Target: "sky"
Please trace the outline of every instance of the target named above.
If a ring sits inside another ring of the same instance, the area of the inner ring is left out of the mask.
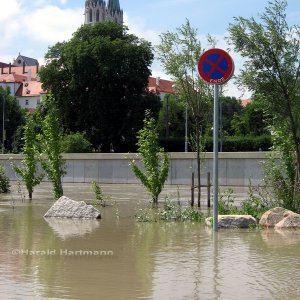
[[[229,48],[224,39],[229,25],[233,22],[235,17],[240,16],[248,18],[253,17],[258,18],[258,14],[263,12],[269,0],[153,0],[120,0],[120,5],[124,12],[124,21],[130,32],[149,41],[154,45],[160,43],[159,35],[164,32],[169,31],[173,32],[184,23],[186,19],[190,20],[192,26],[198,30],[199,38],[205,46],[206,34],[214,36],[218,41],[216,46],[225,50]],[[49,46],[53,46],[57,42],[69,40],[74,32],[84,23],[84,8],[85,0],[0,0],[0,62],[10,63],[20,54],[38,59],[40,64],[44,64],[44,56]],[[287,17],[289,25],[299,25],[300,15],[300,0],[288,0]],[[231,79],[226,90],[227,95],[242,98],[248,98],[252,95],[248,92],[242,93]],[[164,79],[172,79],[165,72],[156,59],[151,67],[153,76],[158,76]],[[235,75],[237,75],[243,64],[242,58],[231,50],[229,50],[235,64]]]

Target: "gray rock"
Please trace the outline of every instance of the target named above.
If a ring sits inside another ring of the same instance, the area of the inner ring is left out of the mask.
[[[281,207],[278,207],[271,209],[264,213],[261,218],[259,222],[260,225],[264,227],[273,227],[282,220],[290,215],[294,214],[292,211],[285,209]]]
[[[287,216],[275,225],[275,229],[293,228],[300,228],[300,215],[295,213],[292,213]]]
[[[47,212],[44,216],[45,218],[49,217],[66,218],[91,219],[100,219],[101,215],[99,211],[91,205],[87,205],[84,201],[75,201],[68,198],[64,196],[63,196],[57,200]]]
[[[227,229],[234,228],[248,228],[251,226],[256,226],[257,224],[256,219],[253,217],[249,215],[219,215],[218,218],[218,228],[229,228]],[[213,217],[208,217],[210,218],[206,218],[205,222],[207,226],[212,226],[213,222],[212,223]]]

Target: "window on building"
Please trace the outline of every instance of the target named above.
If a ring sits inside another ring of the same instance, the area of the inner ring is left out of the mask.
[[[100,18],[100,14],[98,9],[96,15],[96,22],[99,22]]]
[[[29,105],[29,101],[30,100],[26,99],[25,104],[27,107]]]
[[[38,99],[37,100],[37,106],[40,106],[41,102],[40,98]]]
[[[89,14],[89,22],[92,22],[93,21],[92,10],[93,9],[90,9]]]

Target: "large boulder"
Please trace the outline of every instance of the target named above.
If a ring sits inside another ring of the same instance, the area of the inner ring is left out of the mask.
[[[64,218],[68,218],[89,219],[100,219],[101,215],[99,211],[91,205],[87,205],[84,201],[75,201],[68,198],[64,196],[62,196],[62,197],[58,199],[46,213],[44,216],[45,218],[49,217]]]
[[[249,215],[219,215],[218,218],[218,228],[228,228],[226,229],[235,228],[248,228],[252,226],[256,226],[257,224],[256,219],[253,217]],[[208,218],[206,218],[205,222],[207,226],[212,226],[213,220],[212,216]]]
[[[275,225],[287,217],[294,214],[292,211],[285,209],[281,207],[278,207],[271,209],[264,213],[261,218],[259,222],[259,224],[263,227],[275,227]]]
[[[295,213],[292,213],[287,216],[275,225],[275,229],[292,228],[300,228],[300,215]]]

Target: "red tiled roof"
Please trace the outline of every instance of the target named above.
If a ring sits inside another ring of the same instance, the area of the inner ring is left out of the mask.
[[[243,99],[241,100],[241,104],[244,108],[247,104],[252,104],[253,102],[253,100],[251,99]]]
[[[27,80],[29,78],[25,75],[27,74],[21,75],[13,73],[11,74],[4,74],[0,75],[0,82],[15,83],[15,82],[20,83],[21,83]]]
[[[19,67],[11,66],[11,74],[9,74],[9,67],[1,68],[0,71],[0,82],[3,81],[2,78],[4,76],[15,74],[14,75],[24,76],[26,79],[27,81],[28,75],[28,71],[31,70],[31,80],[37,80],[37,67],[35,66],[25,66],[25,73],[23,73],[23,66]]]
[[[42,88],[42,83],[37,81],[32,81],[30,82],[26,81],[20,86],[16,93],[16,96],[21,97],[27,97],[38,96],[41,94],[45,93]]]
[[[168,80],[160,79],[152,77],[149,77],[148,82],[148,90],[155,93],[161,93],[159,92],[168,93],[174,93],[174,90],[172,86],[174,85],[174,82]]]

